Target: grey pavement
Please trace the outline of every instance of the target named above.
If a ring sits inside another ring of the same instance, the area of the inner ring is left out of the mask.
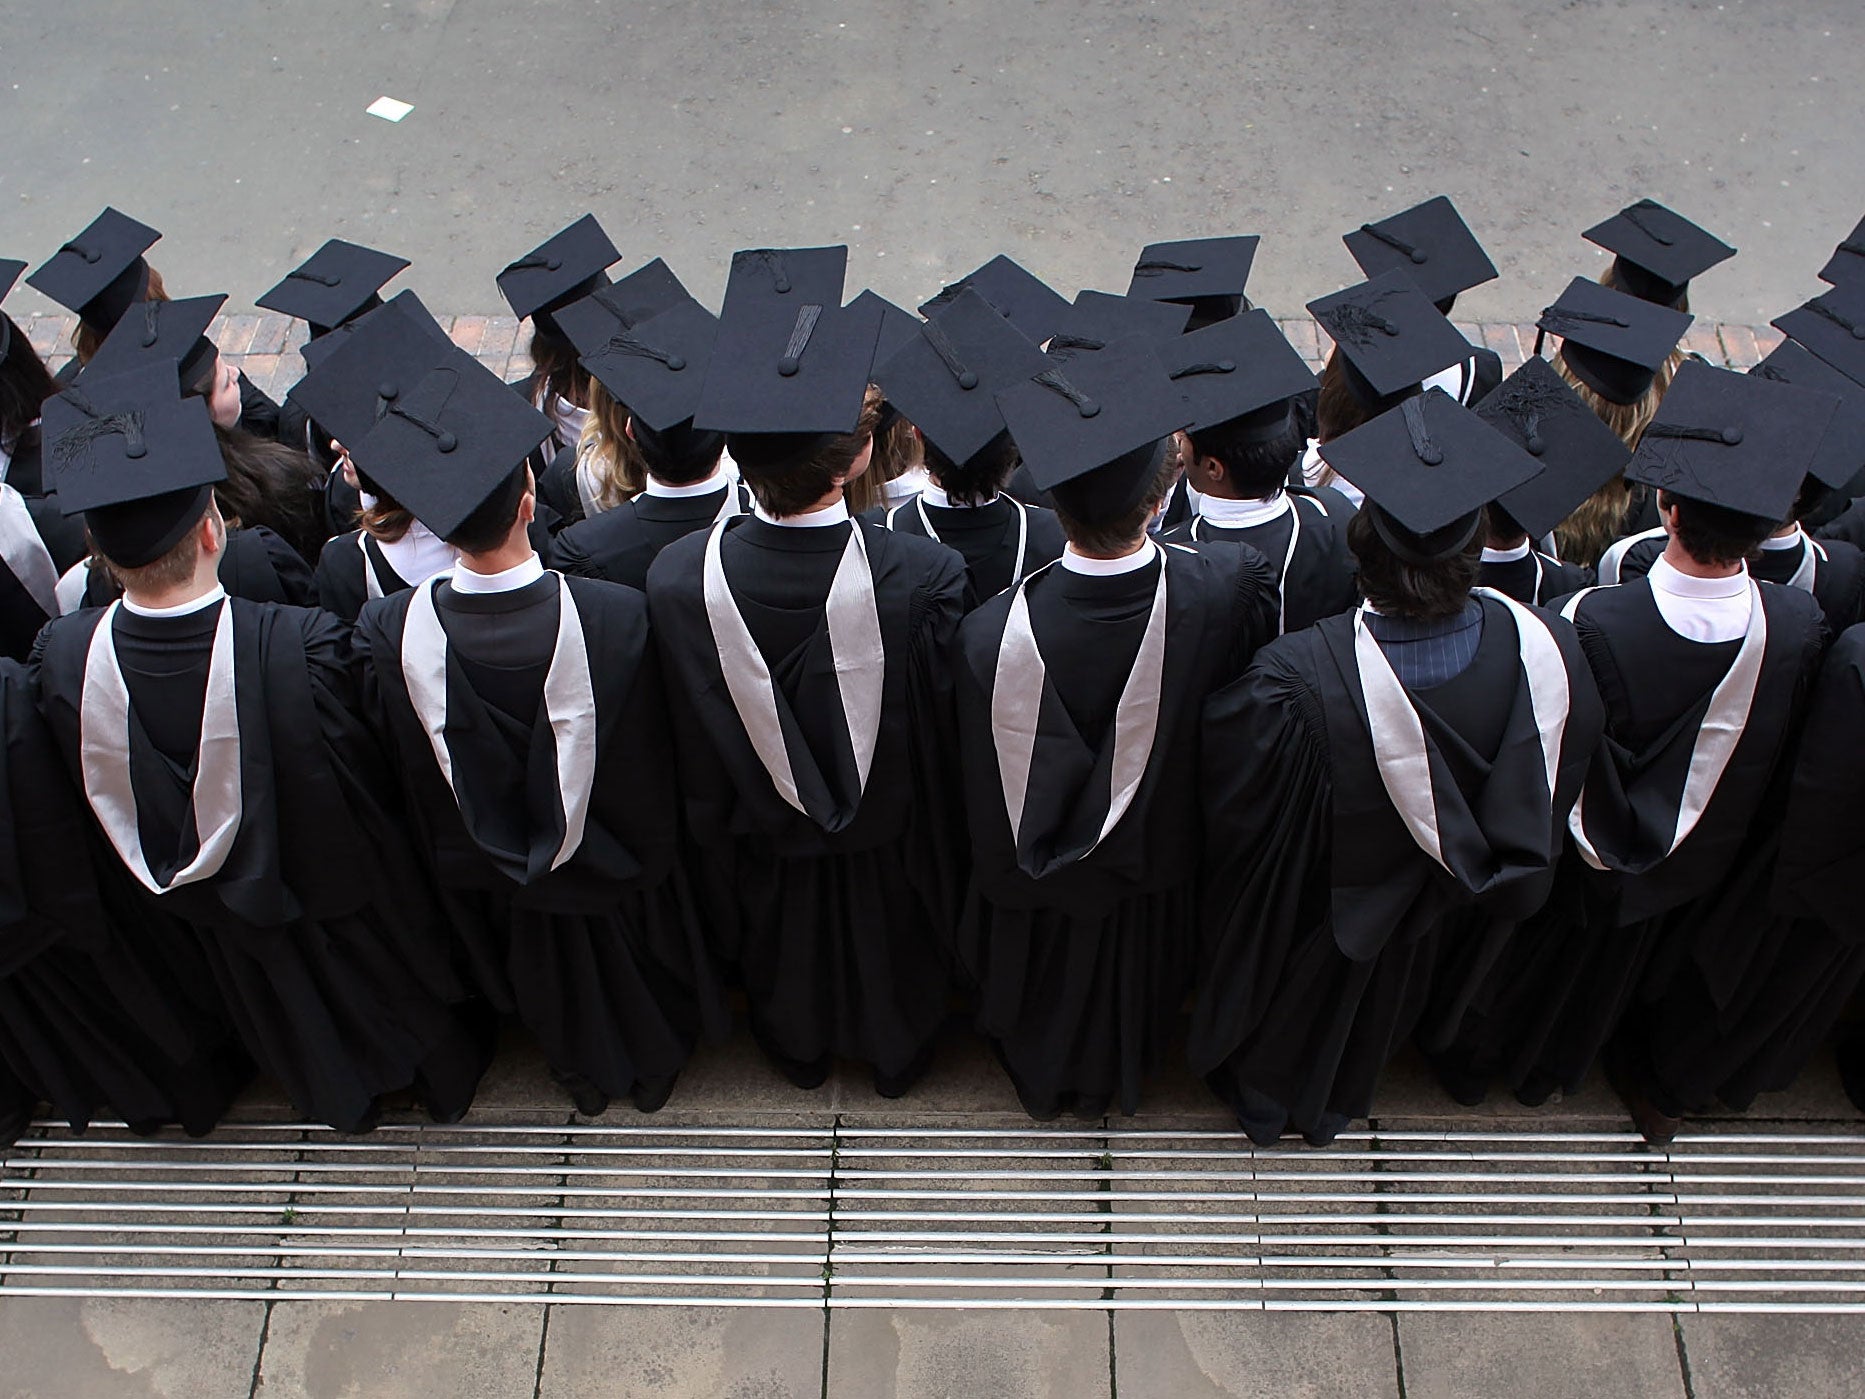
[[[595,0],[357,0],[205,6],[177,0],[11,0],[0,33],[0,117],[10,138],[0,180],[0,253],[41,259],[109,201],[166,232],[153,258],[177,293],[229,292],[239,310],[328,235],[344,235],[415,259],[409,280],[440,313],[493,306],[493,272],[575,215],[597,211],[631,263],[663,253],[701,298],[717,303],[729,251],[745,246],[849,242],[850,282],[910,302],[1000,250],[1013,252],[1064,289],[1123,286],[1137,248],[1157,238],[1243,231],[1266,234],[1251,291],[1281,316],[1358,277],[1337,239],[1342,230],[1435,193],[1451,193],[1495,255],[1503,278],[1462,298],[1459,313],[1479,320],[1531,320],[1571,274],[1603,265],[1577,232],[1635,197],[1652,196],[1699,219],[1743,251],[1692,289],[1701,315],[1759,325],[1819,289],[1812,275],[1865,209],[1857,150],[1865,98],[1851,71],[1865,42],[1865,7],[1852,0],[1709,4],[1696,0],[1332,0],[1173,4],[1158,0],[956,0],[912,6],[841,0],[669,4]],[[398,125],[364,113],[383,94],[414,104]]]

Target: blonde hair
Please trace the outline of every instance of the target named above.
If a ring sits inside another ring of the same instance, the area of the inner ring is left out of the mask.
[[[875,435],[885,401],[879,389],[869,385],[860,417],[852,436],[857,439],[872,438],[874,448],[868,468],[862,475],[846,483],[844,490],[844,500],[851,515],[858,515],[885,503],[884,484],[919,463],[921,454],[916,439],[911,447],[912,459],[908,460],[893,447],[897,432],[903,432],[912,440],[912,426],[898,417],[885,434]]]
[[[587,461],[596,483],[596,504],[599,510],[608,510],[638,495],[646,487],[646,465],[636,444],[626,431],[628,411],[592,376],[588,382],[588,413],[576,446],[577,471],[581,474]]]
[[[1592,494],[1554,530],[1561,559],[1594,567],[1607,548],[1623,534],[1627,518],[1642,498],[1642,490],[1616,475]],[[1635,450],[1654,416],[1684,354],[1674,350],[1658,371],[1646,392],[1630,405],[1610,402],[1580,380],[1560,354],[1551,361],[1557,373],[1630,450]]]

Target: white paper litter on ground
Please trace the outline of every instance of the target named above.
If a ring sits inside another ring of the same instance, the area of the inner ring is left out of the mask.
[[[366,109],[367,113],[392,122],[399,122],[413,110],[413,105],[385,95],[379,98]]]

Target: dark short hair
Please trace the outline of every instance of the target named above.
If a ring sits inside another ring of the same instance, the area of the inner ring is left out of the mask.
[[[648,473],[668,485],[684,485],[703,480],[717,468],[725,446],[724,434],[694,429],[691,418],[663,431],[656,431],[637,418],[631,418],[633,439]]]
[[[1724,566],[1745,561],[1759,550],[1761,543],[1781,526],[1778,522],[1660,490],[1658,494],[1658,506],[1661,511],[1674,506],[1677,511],[1675,535],[1682,549],[1698,563],[1713,566]]]
[[[732,444],[743,480],[760,506],[770,515],[782,517],[804,513],[818,504],[850,470],[871,438],[865,431],[843,434],[826,434],[794,444],[769,436],[743,436]]]
[[[1055,497],[1055,512],[1068,540],[1078,551],[1092,555],[1111,555],[1132,545],[1143,537],[1152,518],[1176,481],[1182,463],[1171,446],[1171,439],[1162,439],[1161,443],[1141,450],[1160,451],[1155,477],[1137,503],[1118,515],[1090,520],[1071,514],[1061,494]]]
[[[1291,469],[1299,463],[1307,446],[1305,415],[1290,410],[1284,428],[1265,440],[1245,430],[1241,419],[1187,433],[1198,456],[1213,458],[1224,463],[1229,479],[1240,495],[1250,498],[1265,498],[1287,484]]]
[[[1422,565],[1402,559],[1379,533],[1370,501],[1369,506],[1355,513],[1347,525],[1347,542],[1358,562],[1360,587],[1365,597],[1383,614],[1420,621],[1444,620],[1460,614],[1478,580],[1485,531],[1478,527],[1461,551]]]
[[[446,536],[445,542],[466,553],[482,553],[498,547],[505,542],[515,522],[522,499],[530,483],[528,465],[521,463],[510,476],[470,513],[453,532]]]
[[[1003,490],[1020,463],[1020,454],[1008,431],[1004,430],[962,464],[955,463],[929,439],[924,442],[926,468],[949,498],[959,505],[980,505],[989,501]]]

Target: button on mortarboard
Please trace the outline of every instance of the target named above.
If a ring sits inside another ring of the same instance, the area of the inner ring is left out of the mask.
[[[306,321],[314,337],[321,336],[381,304],[380,288],[411,264],[408,260],[333,237],[256,301],[257,306]]]
[[[1736,254],[1736,250],[1686,218],[1646,198],[1585,231],[1583,237],[1617,255],[1611,274],[1616,289],[1659,305],[1676,307],[1681,303],[1690,280]]]
[[[1543,472],[1524,484],[1498,496],[1497,504],[1533,539],[1547,535],[1589,497],[1622,471],[1632,455],[1622,441],[1540,356],[1532,357],[1475,407],[1476,416],[1523,448],[1543,466]]]
[[[417,375],[412,374],[364,437],[348,446],[355,464],[439,537],[446,539],[523,465],[528,455],[555,430],[553,424],[472,357],[457,348]]]
[[[1367,423],[1319,447],[1322,458],[1402,528],[1420,540],[1406,542],[1425,558],[1454,552],[1468,543],[1468,533],[1458,529],[1456,540],[1431,538],[1460,524],[1501,495],[1519,488],[1543,472],[1542,462],[1437,387],[1407,399]]]
[[[584,366],[618,402],[651,430],[665,432],[694,417],[718,335],[718,319],[690,297],[662,313],[626,327],[613,319],[596,328],[583,319],[571,334]],[[587,301],[563,310],[558,319],[567,326],[571,314],[589,305]]]
[[[1832,290],[1775,319],[1772,324],[1855,382],[1865,385],[1865,277],[1852,282],[1839,284]]]
[[[319,343],[333,345],[331,351],[320,356],[309,374],[292,389],[289,395],[325,433],[351,448],[367,434],[391,403],[403,395],[426,370],[445,361],[456,347],[411,293],[405,293],[356,321],[348,331]]]
[[[1821,279],[1836,286],[1865,281],[1865,219],[1861,219],[1849,236],[1838,244],[1832,256],[1818,274]]]
[[[1777,523],[1786,520],[1820,450],[1839,406],[1838,398],[1786,382],[1714,368],[1694,360],[1681,364],[1651,424],[1647,426],[1625,474],[1629,480]]]
[[[1040,489],[1058,493],[1058,499],[1075,513],[1101,517],[1128,509],[1142,499],[1158,468],[1157,460],[1145,450],[1186,426],[1191,411],[1150,346],[1131,339],[1063,364],[1052,363],[1033,377],[998,391],[996,401],[1033,481]]]
[[[1418,286],[1427,299],[1446,312],[1458,294],[1497,277],[1496,267],[1448,197],[1441,195],[1386,218],[1366,224],[1343,235],[1343,243],[1368,278],[1397,270]]]
[[[1034,377],[1050,366],[1041,350],[973,291],[966,290],[935,310],[909,342],[875,367],[874,379],[892,403],[938,451],[956,465],[964,465],[1002,433],[1006,425],[995,398],[998,391]]]
[[[1626,405],[1637,401],[1647,390],[1692,321],[1691,315],[1606,287],[1582,277],[1575,277],[1553,305],[1545,309],[1537,324],[1540,331],[1563,337],[1558,353],[1580,380],[1610,402]]]
[[[498,287],[519,319],[545,315],[606,283],[605,270],[619,260],[621,255],[593,215],[586,215],[507,266],[497,276]]]
[[[133,303],[145,297],[148,267],[142,256],[162,235],[157,231],[108,207],[85,230],[63,246],[27,278],[27,283],[76,314],[88,325],[106,333]]]
[[[81,376],[103,378],[136,369],[152,361],[175,362],[178,367],[178,386],[183,393],[202,389],[202,379],[217,361],[217,348],[206,333],[227,297],[223,294],[162,302],[144,301],[125,315],[97,349]]]
[[[1257,309],[1194,331],[1155,347],[1161,361],[1193,414],[1188,428],[1194,433],[1281,406],[1317,387],[1315,376],[1266,311]]]
[[[1829,431],[1807,474],[1834,489],[1850,484],[1865,466],[1865,386],[1855,382],[1794,340],[1785,340],[1748,373],[1756,376],[1781,381],[1833,395],[1839,400]]]
[[[1468,360],[1474,352],[1466,340],[1409,278],[1395,270],[1311,303],[1306,307],[1336,344],[1351,370],[1361,378],[1356,391],[1381,403],[1416,390],[1425,378]]]
[[[1067,312],[1070,303],[1040,279],[1007,256],[1001,254],[950,285],[918,308],[921,315],[927,315],[968,287],[982,295],[987,302],[1033,342],[1041,344],[1057,332]]]
[[[1246,286],[1260,238],[1254,234],[1153,243],[1143,249],[1133,269],[1127,296],[1158,301],[1180,302],[1195,307],[1195,320],[1204,323],[1247,309]]]

